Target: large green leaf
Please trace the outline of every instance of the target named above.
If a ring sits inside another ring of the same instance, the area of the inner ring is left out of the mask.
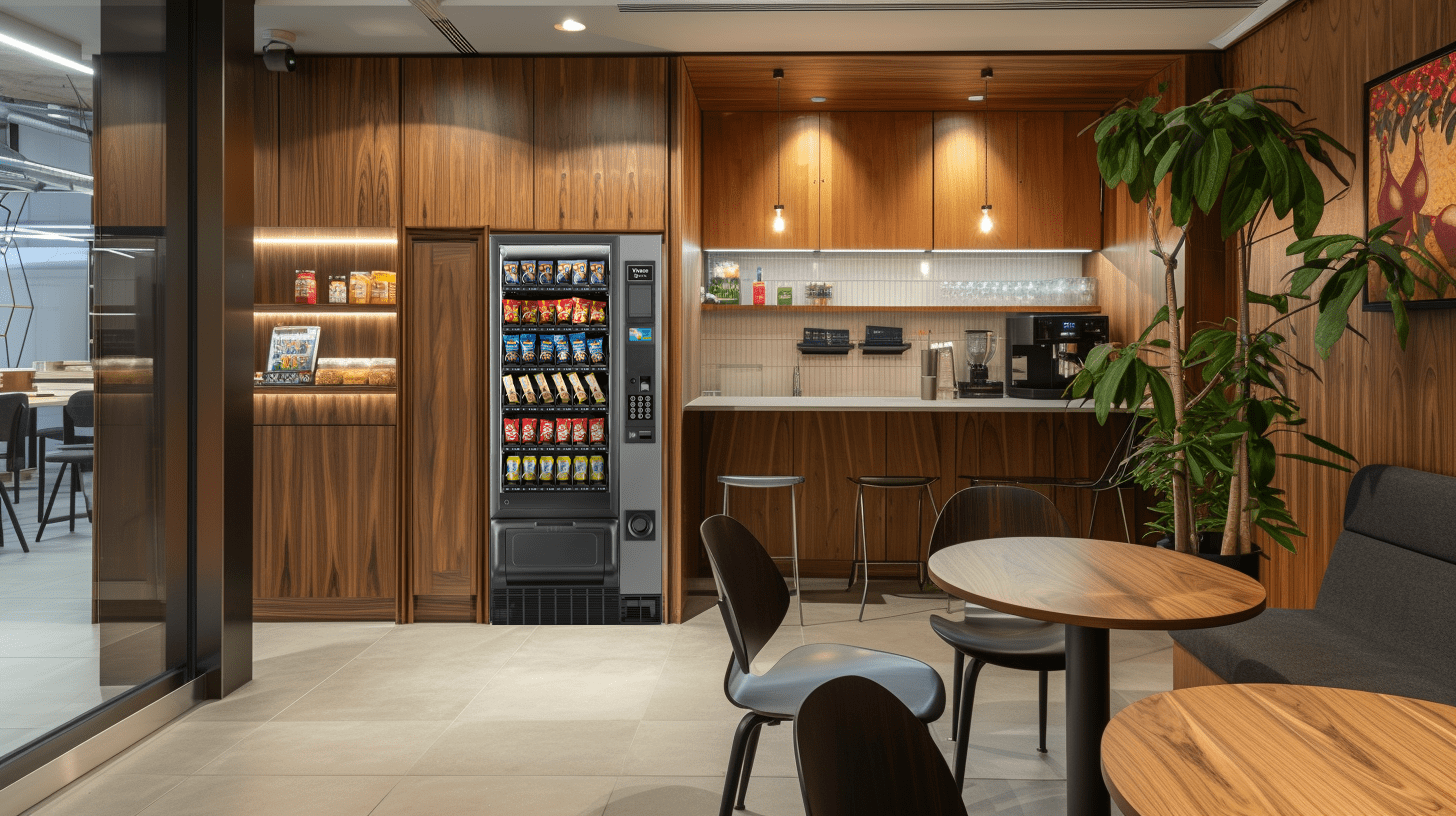
[[[1122,380],[1131,365],[1136,358],[1133,354],[1123,353],[1109,367],[1093,391],[1096,413],[1099,423],[1104,423],[1112,408],[1115,397],[1122,388]]]
[[[1200,150],[1200,156],[1206,156],[1196,190],[1196,200],[1200,209],[1206,213],[1210,212],[1216,202],[1229,168],[1232,152],[1232,142],[1226,130],[1216,130]]]
[[[1276,451],[1271,441],[1262,437],[1252,437],[1249,444],[1249,470],[1251,482],[1260,487],[1266,486],[1272,481],[1276,467]]]

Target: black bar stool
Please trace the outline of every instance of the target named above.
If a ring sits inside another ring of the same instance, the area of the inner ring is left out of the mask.
[[[720,475],[716,480],[723,485],[723,500],[722,515],[729,516],[729,486],[763,489],[789,487],[791,504],[791,523],[792,555],[788,557],[770,557],[776,560],[792,560],[794,588],[790,595],[798,597],[800,624],[804,625],[803,611],[802,607],[803,599],[800,582],[797,537],[797,527],[796,486],[806,482],[803,476],[764,476]]]
[[[885,489],[922,489],[930,498],[933,514],[938,515],[939,511],[930,487],[940,479],[936,476],[861,476],[846,478],[857,487],[854,544],[863,554],[863,562],[853,560],[847,590],[853,586],[861,564],[863,564],[865,582],[859,614],[859,621],[863,622],[863,613],[867,602],[869,565],[863,494],[866,487]],[[917,576],[922,586],[926,579],[926,563],[924,558],[913,561],[876,561],[882,565],[917,565]],[[917,554],[924,540],[923,529],[923,498],[917,494]]]
[[[41,517],[36,539],[39,543],[47,526],[53,522],[68,521],[72,533],[75,529],[75,522],[79,517],[92,521],[91,506],[83,485],[81,468],[91,466],[94,461],[94,447],[88,444],[62,445],[60,450],[45,455],[44,461],[60,465],[49,500]],[[51,513],[62,482],[66,477],[69,468],[71,481],[70,510],[68,516],[52,517]],[[75,499],[77,491],[81,493],[85,506],[85,514],[76,513]]]

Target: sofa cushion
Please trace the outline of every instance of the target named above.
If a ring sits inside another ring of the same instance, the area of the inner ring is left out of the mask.
[[[1346,499],[1344,522],[1345,529],[1450,563],[1456,563],[1456,478],[1400,467],[1375,465],[1361,468],[1353,478]]]
[[[1353,689],[1422,699],[1456,706],[1456,686],[1451,682],[1450,669],[1442,671],[1414,659],[1416,655],[1351,630],[1345,623],[1314,610],[1271,609],[1250,620],[1223,627],[1172,632],[1172,638],[1221,678],[1233,683],[1287,683]]]

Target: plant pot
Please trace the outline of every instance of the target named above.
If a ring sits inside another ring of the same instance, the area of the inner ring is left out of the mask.
[[[1263,557],[1261,549],[1255,544],[1251,553],[1227,556],[1219,554],[1223,537],[1222,532],[1206,532],[1199,534],[1199,552],[1195,555],[1246,575],[1257,581],[1260,576],[1260,563]],[[1165,536],[1156,542],[1156,546],[1165,549],[1172,549],[1171,540]]]

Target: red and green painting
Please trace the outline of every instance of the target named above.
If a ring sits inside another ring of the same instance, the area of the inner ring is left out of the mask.
[[[1450,274],[1456,275],[1456,43],[1366,85],[1367,119],[1367,223],[1370,227],[1398,219],[1394,232],[1409,246],[1422,248]],[[1415,307],[1456,307],[1456,291],[1447,285],[1435,291],[1417,286]],[[1383,296],[1383,288],[1367,291],[1366,308],[1390,308]]]

